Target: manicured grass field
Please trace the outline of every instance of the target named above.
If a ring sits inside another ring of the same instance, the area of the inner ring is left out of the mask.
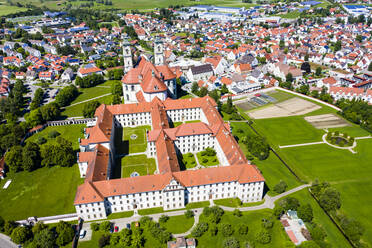
[[[230,207],[238,207],[242,205],[240,200],[237,198],[225,198],[227,199],[222,199],[214,200],[214,202],[216,205],[220,205]]]
[[[311,196],[307,189],[303,189],[303,190],[297,192],[290,195],[292,197],[293,197],[297,198],[300,202],[300,204],[309,204],[312,206],[314,219],[312,220],[317,224],[321,225],[327,234],[327,238],[325,239],[329,242],[328,243],[332,244],[332,247],[350,247],[350,245],[337,228],[331,221],[316,202]]]
[[[149,215],[157,213],[162,213],[164,212],[163,207],[157,207],[153,208],[143,209],[138,210],[138,214],[141,215],[146,216],[144,215]]]
[[[197,152],[197,158],[199,162],[199,164],[205,166],[205,167],[214,166],[219,164],[219,162],[215,154],[215,156],[206,156],[205,154],[203,157],[200,151],[198,154]],[[207,159],[207,161],[205,162],[202,160]]]
[[[206,207],[210,205],[210,202],[208,201],[204,201],[202,202],[188,203],[186,206],[187,209],[201,208]]]
[[[84,124],[73,124],[75,125],[57,126],[50,126],[26,139],[26,143],[27,142],[31,141],[37,143],[37,141],[39,137],[43,137],[48,140],[46,144],[51,144],[56,142],[56,138],[48,138],[48,134],[52,131],[56,131],[60,133],[60,137],[62,137],[66,139],[71,142],[72,142],[73,147],[75,150],[79,148],[78,138],[83,138],[84,136],[83,132],[86,125]]]
[[[127,211],[125,212],[113,213],[108,216],[107,219],[114,219],[125,218],[133,216],[134,212],[135,211]]]
[[[109,85],[104,85],[102,84],[97,86],[89,88],[80,88],[79,91],[80,94],[78,96],[75,100],[70,103],[72,104],[79,103],[79,102],[87,100],[93,98],[109,93],[111,93],[111,89]]]
[[[77,186],[84,182],[80,177],[77,165],[70,167],[61,167],[41,168],[31,172],[8,173],[7,178],[0,181],[0,216],[6,219],[20,220],[32,216],[39,216],[37,217],[56,215],[60,214],[73,213],[76,211],[73,205],[76,190]],[[5,183],[9,178],[13,181],[7,189],[2,188]]]
[[[75,105],[66,107],[61,113],[62,116],[71,117],[82,117],[83,115],[83,111],[84,105],[88,102],[86,102]],[[112,95],[107,95],[93,100],[97,100],[99,103],[108,105],[111,104],[112,100]]]
[[[185,233],[186,232],[193,226],[194,222],[194,218],[186,218],[185,215],[181,215],[177,216],[171,216],[166,223],[160,225],[162,226],[167,229],[167,230],[173,234]]]
[[[294,97],[294,95],[289,94],[283,91],[275,90],[273,91],[267,92],[266,94],[276,99],[277,100],[276,103],[284,101]]]
[[[269,219],[272,214],[272,210],[266,209],[264,210],[255,211],[249,212],[243,212],[243,216],[239,217],[234,216],[231,212],[225,212],[221,219],[220,223],[226,223],[231,225],[234,230],[238,224],[244,224],[248,225],[248,235],[241,235],[235,230],[232,236],[236,238],[240,241],[240,247],[244,247],[245,243],[254,241],[256,235],[261,229],[261,224],[263,218]],[[274,220],[274,225],[270,232],[272,236],[271,243],[264,245],[258,244],[254,247],[277,247],[279,248],[286,247],[286,244],[290,241],[288,237],[281,226],[281,224],[278,220]],[[197,238],[198,242],[198,247],[203,248],[210,248],[212,243],[214,247],[219,248],[223,248],[223,241],[227,238],[222,235],[219,231],[216,236],[211,236],[208,232],[203,234],[200,238]],[[201,215],[199,221],[206,221],[205,216]]]
[[[153,158],[149,158],[148,159],[146,155],[136,155],[132,156],[126,156],[122,158],[121,164],[122,174],[121,174],[123,178],[126,177],[130,177],[131,173],[135,172],[139,172],[140,176],[147,175],[151,175],[155,173],[156,167],[155,159]]]
[[[264,119],[260,119],[254,120],[254,127],[258,132],[263,134],[271,144],[278,145],[289,145],[303,143],[314,142],[321,141],[324,131],[315,128],[310,124],[301,116],[293,116],[289,117],[277,118]]]
[[[328,130],[331,132],[339,131],[341,133],[346,133],[350,136],[355,137],[359,137],[372,135],[372,134],[362,128],[361,128],[354,124],[350,125],[352,126],[339,127],[335,128],[329,128]]]
[[[151,130],[151,126],[137,126],[139,127],[130,128],[132,127],[127,127],[123,128],[123,139],[124,145],[128,146],[129,150],[128,149],[128,153],[132,153],[145,152],[147,147],[146,132],[146,130]]]
[[[4,5],[5,1],[4,2],[0,4],[0,16],[5,16],[9,14],[12,14],[20,12],[25,11],[28,9],[26,8],[21,7],[6,5]]]

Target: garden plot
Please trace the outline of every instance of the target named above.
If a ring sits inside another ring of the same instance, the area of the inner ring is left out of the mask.
[[[313,126],[318,129],[331,128],[340,127],[349,126],[348,122],[345,120],[333,114],[325,114],[321,115],[309,116],[305,117],[305,120],[311,124]]]
[[[261,119],[279,117],[295,116],[299,115],[303,115],[321,108],[321,106],[297,97],[295,97],[288,100],[266,107],[267,108],[258,109],[248,113],[251,118],[257,119]]]

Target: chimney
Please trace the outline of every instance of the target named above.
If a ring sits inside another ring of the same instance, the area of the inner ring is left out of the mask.
[[[152,70],[152,77],[155,77],[155,72],[156,71]]]

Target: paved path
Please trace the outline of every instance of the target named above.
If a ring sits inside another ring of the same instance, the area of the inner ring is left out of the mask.
[[[264,198],[265,202],[261,204],[256,206],[246,207],[241,207],[237,209],[244,211],[252,211],[264,209],[268,208],[272,210],[275,206],[275,201],[281,198],[310,186],[310,184],[305,184],[298,187],[294,188],[276,196],[272,197],[266,194]],[[142,216],[140,215],[134,215],[127,218],[123,218],[110,220],[114,225],[119,227],[119,231],[127,226],[125,225],[137,221],[139,221]],[[157,221],[162,215],[175,216],[184,215],[185,210],[179,210],[175,211],[146,215]],[[174,234],[173,237],[178,237],[185,236],[191,233],[191,231],[196,225],[199,221],[199,217],[203,210],[203,208],[192,209],[195,215],[195,219],[193,227],[186,232],[181,234]],[[87,222],[83,224],[83,229],[88,231],[87,232],[86,236],[82,239],[79,241],[87,241],[91,239],[92,232],[89,225],[93,222]],[[233,211],[237,208],[223,206],[219,206],[226,211]],[[98,223],[107,220],[103,220],[99,221],[93,221]]]
[[[289,145],[279,146],[279,148],[287,148],[291,147],[306,146],[311,145],[322,144],[325,142],[323,141],[319,141],[321,142],[317,142],[305,143],[299,144]]]
[[[87,102],[100,98],[111,95],[113,93],[108,93],[106,94],[92,98],[82,101],[75,103],[65,107],[65,109],[69,107],[77,105],[83,103]]]
[[[0,233],[0,247],[3,248],[16,248],[19,246],[17,245],[11,241],[10,237]]]

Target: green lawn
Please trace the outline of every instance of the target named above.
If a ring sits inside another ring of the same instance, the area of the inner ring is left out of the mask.
[[[181,215],[177,216],[170,216],[167,222],[163,224],[163,223],[160,225],[167,229],[167,231],[171,232],[173,234],[185,233],[186,232],[193,226],[194,222],[194,218],[186,218],[185,215]]]
[[[20,12],[25,11],[28,9],[26,8],[21,7],[6,5],[4,5],[5,1],[3,1],[0,5],[0,16],[5,16],[9,14],[12,14]]]
[[[56,138],[48,138],[48,134],[52,131],[56,131],[60,133],[60,137],[62,137],[72,142],[73,147],[75,150],[79,148],[78,138],[82,138],[84,137],[83,133],[84,129],[87,126],[84,124],[73,124],[75,125],[55,126],[50,126],[26,139],[26,143],[27,142],[31,141],[37,143],[37,141],[39,137],[43,137],[48,140],[46,144],[56,143]]]
[[[328,130],[331,132],[339,131],[341,133],[346,133],[350,136],[355,137],[359,137],[372,135],[372,134],[365,130],[361,128],[354,124],[350,125],[352,126],[339,127],[335,128],[329,128]]]
[[[157,207],[153,208],[150,208],[138,210],[138,214],[141,215],[149,215],[157,213],[162,213],[164,212],[163,207]]]
[[[276,103],[284,101],[294,97],[294,95],[286,93],[287,92],[276,90],[268,92],[266,94],[276,99],[277,100]]]
[[[238,207],[242,205],[240,199],[236,198],[225,198],[227,199],[222,199],[214,200],[214,202],[216,205],[220,205],[230,207]]]
[[[202,152],[198,152],[200,153],[197,153],[197,158],[201,166],[202,165],[206,167],[213,166],[220,164],[219,163],[219,162],[215,154],[215,156],[202,156]],[[208,161],[204,161],[205,158]]]
[[[196,162],[194,154],[190,153],[189,153],[182,155],[183,159],[182,157],[182,162],[185,166],[186,169],[190,169],[195,167],[197,165]]]
[[[255,240],[256,233],[258,233],[261,229],[262,218],[270,218],[272,214],[272,210],[266,209],[257,211],[243,212],[243,217],[236,217],[230,212],[225,211],[225,213],[222,217],[220,223],[226,223],[231,225],[235,229],[238,224],[244,224],[248,225],[248,235],[240,235],[235,230],[232,236],[236,238],[240,241],[240,247],[246,247],[243,245],[247,242],[251,242]],[[271,242],[265,245],[257,244],[253,247],[276,247],[281,248],[286,247],[286,245],[289,241],[289,239],[278,220],[274,220],[274,225],[270,232],[272,236]],[[197,238],[198,242],[198,248],[210,248],[212,243],[214,247],[219,248],[223,248],[223,242],[226,238],[222,234],[221,232],[218,232],[216,236],[211,236],[208,232],[203,234],[200,238]],[[201,215],[199,221],[207,221],[205,216]]]
[[[204,201],[202,202],[189,203],[186,205],[186,209],[202,208],[206,207],[210,205],[210,202],[208,201]]]
[[[254,127],[259,133],[263,133],[271,144],[278,145],[289,145],[302,143],[322,141],[323,130],[316,129],[310,124],[301,116],[292,116],[290,117],[274,118],[264,119],[260,119],[254,120]]]
[[[84,105],[88,102],[84,102],[73,106],[69,106],[64,109],[61,113],[62,116],[71,117],[82,117],[83,115],[83,111]],[[107,95],[93,100],[97,100],[99,103],[108,105],[112,103],[112,95]]]
[[[128,154],[132,153],[145,152],[147,147],[146,132],[147,130],[151,130],[151,126],[139,126],[134,128],[128,127],[124,127],[123,130],[123,140],[124,146],[128,146]]]
[[[100,231],[94,231],[92,234],[92,239],[89,241],[81,241],[79,240],[78,244],[78,248],[96,248],[100,247],[98,245],[99,238],[106,232]]]
[[[146,155],[136,155],[132,156],[126,156],[122,158],[121,163],[122,177],[130,177],[131,173],[136,172],[138,172],[141,176],[146,175],[151,175],[155,173],[156,167],[155,159],[153,158],[149,158],[148,159]]]
[[[126,212],[113,213],[108,216],[107,219],[114,219],[125,218],[133,216],[134,212],[135,211],[124,211]]]
[[[312,206],[314,218],[313,221],[318,224],[322,226],[327,234],[326,242],[327,240],[331,245],[332,243],[332,247],[350,247],[349,243],[347,241],[343,236],[341,233],[324,212],[317,203],[311,196],[307,189],[303,189],[303,190],[297,192],[290,195],[292,197],[293,197],[297,198],[300,202],[300,204],[309,204]]]
[[[70,167],[61,167],[41,168],[31,172],[8,173],[7,178],[0,181],[0,216],[6,219],[20,220],[32,216],[36,216],[40,217],[70,213],[75,213],[75,209],[73,203],[77,186],[83,182],[79,174],[78,165]],[[5,182],[10,179],[13,181],[7,189],[2,188]]]

